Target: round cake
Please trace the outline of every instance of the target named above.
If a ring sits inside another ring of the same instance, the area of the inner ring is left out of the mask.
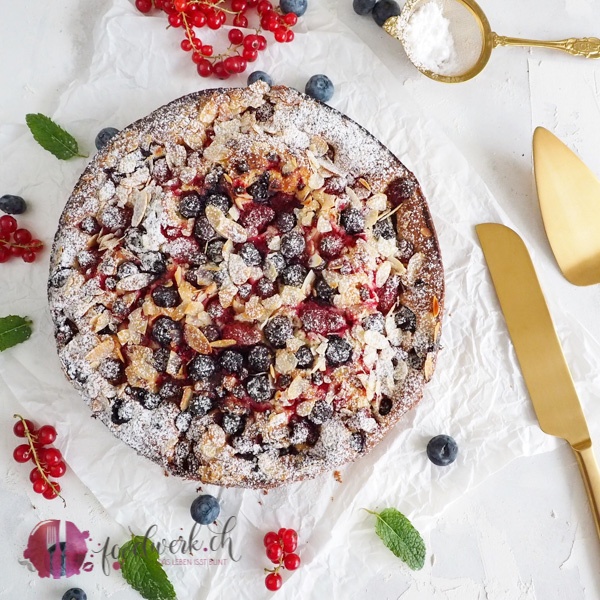
[[[121,131],[93,159],[81,177],[61,217],[51,258],[49,298],[60,359],[67,377],[79,391],[93,413],[120,439],[173,474],[217,485],[267,488],[314,476],[348,462],[369,451],[404,414],[420,400],[425,383],[432,377],[439,345],[444,292],[443,270],[437,238],[425,199],[415,177],[380,142],[346,116],[294,90],[258,82],[248,88],[205,90],[176,100]]]

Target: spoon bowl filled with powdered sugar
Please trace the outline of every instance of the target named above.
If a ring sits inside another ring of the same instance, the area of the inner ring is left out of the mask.
[[[391,35],[401,41],[410,60],[418,70],[432,79],[448,83],[457,83],[471,79],[481,72],[489,60],[494,46],[538,46],[562,50],[575,55],[591,58],[600,58],[600,40],[596,38],[571,39],[549,42],[513,38],[496,35],[492,30],[490,24],[480,6],[473,0],[407,0],[400,15],[389,18],[384,25],[384,29]]]

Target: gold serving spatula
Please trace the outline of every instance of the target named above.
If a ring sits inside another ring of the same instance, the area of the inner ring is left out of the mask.
[[[476,227],[493,282],[541,429],[546,433],[565,439],[575,452],[586,488],[597,530],[600,537],[600,472],[592,450],[592,444],[584,415],[580,403],[529,254],[521,238],[510,228],[498,224],[486,223]]]
[[[576,285],[582,286],[600,283],[600,182],[590,170],[572,150],[548,130],[538,126],[534,133],[533,144],[534,170],[541,212],[546,232],[555,257],[560,268],[567,280]]]

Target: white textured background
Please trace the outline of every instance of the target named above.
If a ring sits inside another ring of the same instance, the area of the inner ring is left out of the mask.
[[[487,70],[472,82],[449,87],[427,80],[411,69],[398,45],[367,19],[353,15],[349,0],[313,0],[305,21],[309,30],[294,45],[273,47],[257,65],[271,71],[277,81],[298,87],[315,71],[329,72],[338,87],[333,103],[377,134],[413,169],[424,185],[440,233],[448,276],[448,313],[441,366],[423,404],[372,456],[343,471],[342,486],[327,478],[292,490],[291,500],[273,492],[258,506],[256,493],[222,491],[224,513],[242,512],[236,543],[244,559],[232,569],[192,574],[174,566],[168,570],[182,598],[208,598],[208,582],[215,581],[210,597],[263,597],[259,537],[270,525],[299,525],[304,543],[301,554],[306,564],[284,586],[278,597],[350,597],[479,599],[592,599],[600,597],[599,546],[574,458],[568,449],[537,431],[471,229],[476,222],[506,213],[530,246],[562,341],[595,438],[600,439],[600,410],[597,404],[600,329],[596,288],[574,289],[559,274],[543,234],[531,173],[530,143],[534,125],[542,124],[557,132],[600,174],[598,153],[600,69],[593,63],[538,50],[496,49]],[[117,575],[85,574],[70,582],[41,581],[16,562],[35,523],[45,518],[70,518],[98,539],[124,540],[127,532],[113,518],[139,529],[150,520],[163,524],[166,536],[174,536],[194,490],[150,473],[146,491],[130,487],[121,475],[140,462],[90,421],[57,372],[57,358],[45,354],[50,329],[43,311],[46,256],[34,267],[3,265],[0,271],[0,313],[25,312],[36,316],[36,339],[0,357],[2,452],[1,513],[5,543],[0,546],[0,573],[6,583],[0,597],[57,598],[72,584],[86,588],[89,598],[136,598]],[[29,141],[22,122],[25,112],[45,112],[60,121],[91,151],[96,130],[105,125],[122,126],[174,97],[200,87],[191,65],[177,48],[179,36],[131,11],[127,17],[127,0],[75,1],[49,6],[37,0],[13,4],[0,0],[0,89],[0,171],[1,193],[19,191],[30,200],[32,209],[22,221],[48,240],[61,207],[83,164],[61,163]],[[72,472],[64,479],[68,509],[28,494],[27,469],[9,461],[14,442],[10,429],[17,398],[29,413],[46,412],[59,426],[61,446],[77,473],[109,510],[110,516]],[[482,2],[494,29],[502,34],[545,37],[600,34],[589,27],[600,12],[600,0],[540,0],[527,6],[513,0],[500,3]],[[421,573],[409,572],[381,547],[359,506],[395,506],[409,514],[424,532],[428,548],[428,563]],[[455,434],[462,448],[458,464],[446,471],[433,470],[420,450],[430,436],[442,430]],[[298,494],[311,493],[322,499],[308,511]],[[488,186],[497,201],[467,168],[460,152]],[[521,454],[554,448],[551,452],[510,461]],[[369,46],[390,70],[383,68],[365,46]],[[336,497],[331,505],[323,504],[324,493]],[[93,465],[86,462],[91,455],[101,455]],[[510,462],[499,474],[485,477]],[[339,20],[326,13],[330,5]]]

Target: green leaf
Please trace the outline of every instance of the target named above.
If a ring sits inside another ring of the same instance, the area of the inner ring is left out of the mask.
[[[159,554],[155,547],[148,538],[141,536],[132,536],[132,539],[121,547],[119,553],[119,560],[123,576],[127,582],[147,600],[176,600],[175,591],[159,561]]]
[[[25,341],[31,336],[32,331],[31,326],[32,322],[27,318],[14,315],[3,317],[0,318],[0,352]]]
[[[75,138],[45,115],[38,113],[38,114],[26,114],[26,122],[35,140],[44,148],[62,160],[66,160],[76,156],[83,157],[83,155],[79,154],[78,144]]]
[[[377,521],[375,529],[377,534],[391,551],[395,555],[407,564],[413,570],[420,570],[424,564],[426,551],[425,544],[421,536],[408,519],[404,515],[394,508],[388,508],[379,513],[367,510],[368,512],[377,516]]]

